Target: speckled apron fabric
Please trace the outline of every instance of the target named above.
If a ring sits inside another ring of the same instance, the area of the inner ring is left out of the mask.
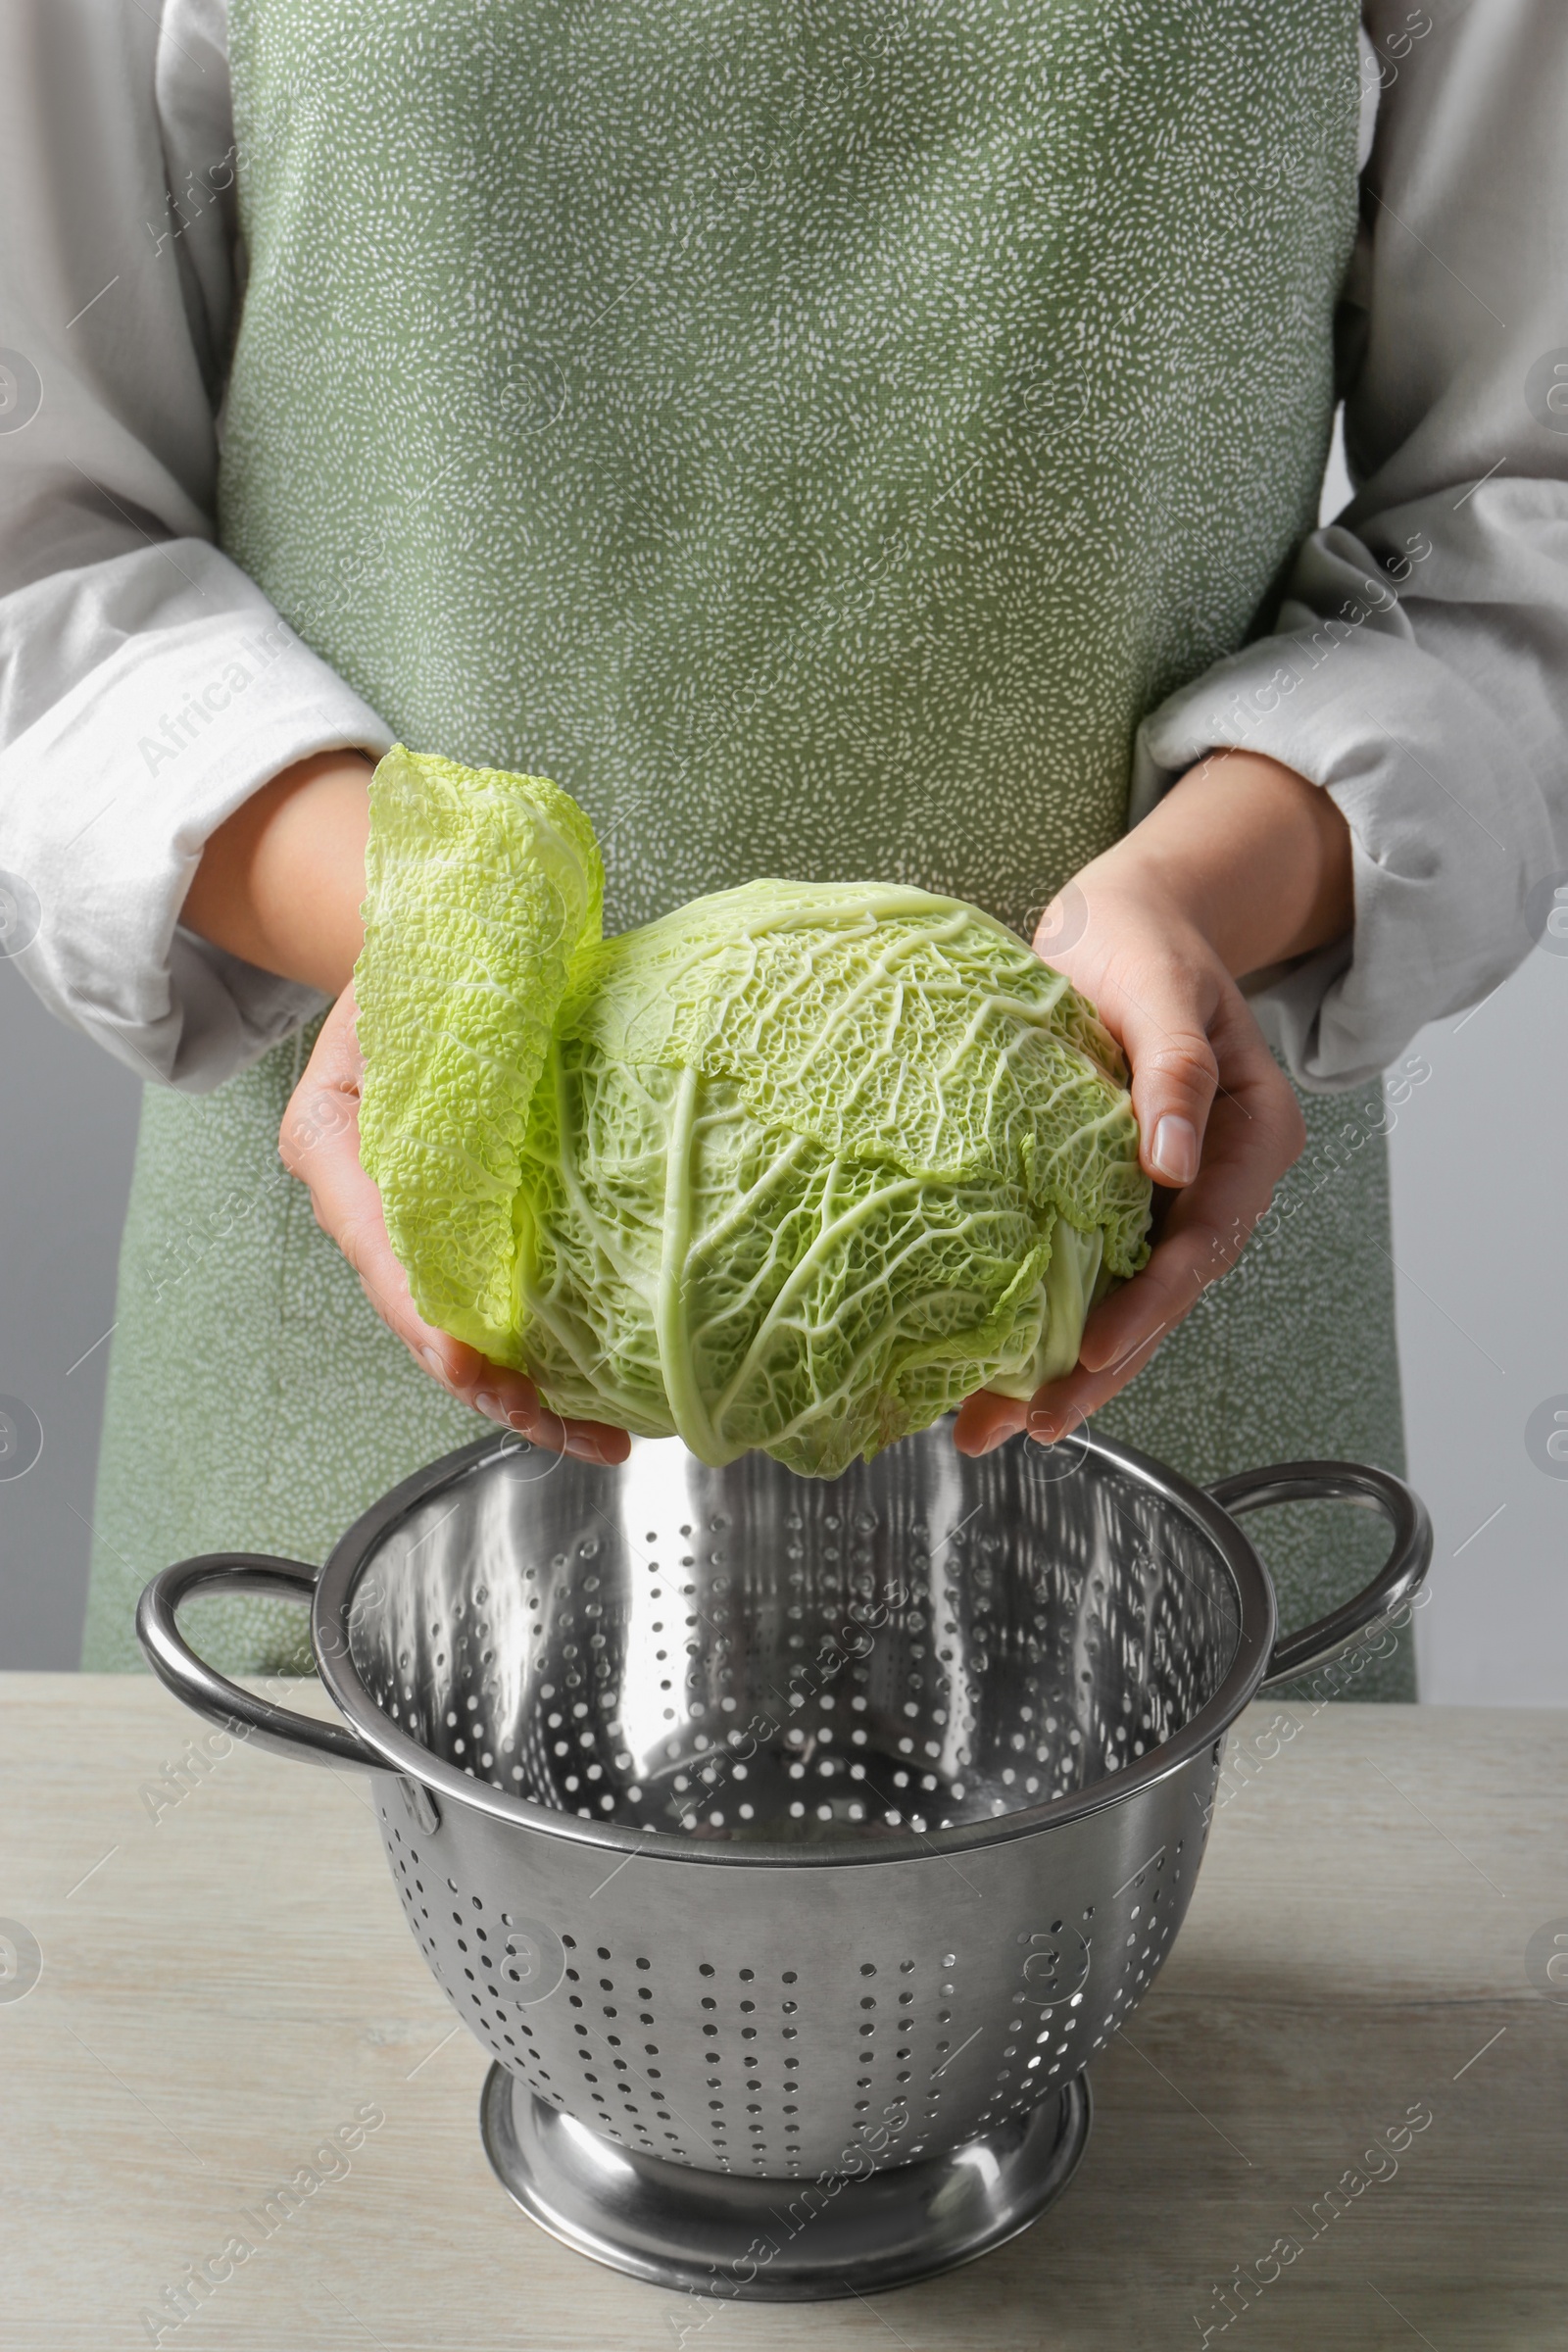
[[[1123,829],[1132,733],[1145,710],[1245,638],[1312,514],[1330,419],[1331,314],[1355,223],[1356,9],[1351,0],[944,0],[944,6],[648,0],[586,10],[546,0],[234,0],[229,25],[248,284],[225,418],[221,536],[296,627],[415,747],[551,775],[581,799],[606,845],[611,930],[759,873],[900,878],[973,898],[1024,931],[1062,878]],[[130,1664],[133,1589],[168,1558],[231,1543],[318,1556],[365,1501],[473,1426],[406,1364],[271,1159],[299,1043],[202,1102],[149,1098],[122,1267],[86,1658]],[[1115,1424],[1203,1475],[1271,1454],[1325,1449],[1399,1458],[1379,1144],[1370,1141],[1140,1382]],[[221,1655],[259,1666],[295,1639],[263,1605],[230,1608]],[[1322,1595],[1349,1580],[1345,1544],[1293,1537],[1298,1582]],[[1310,1111],[1318,1131],[1344,1124],[1340,1102]]]

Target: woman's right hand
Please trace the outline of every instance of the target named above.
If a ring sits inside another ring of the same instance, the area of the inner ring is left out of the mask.
[[[378,1191],[360,1164],[358,1115],[363,1070],[351,975],[361,944],[371,759],[349,750],[318,755],[278,775],[246,801],[209,839],[187,894],[180,919],[194,932],[261,968],[309,985],[336,998],[283,1118],[278,1147],[287,1170],[308,1186],[317,1222],[348,1257],[376,1312],[425,1371],[462,1403],[544,1446],[596,1462],[618,1462],[630,1451],[625,1432],[591,1422],[564,1421],[545,1407],[532,1382],[428,1324],[417,1312],[386,1231]]]
[[[391,1247],[376,1187],[360,1163],[358,1123],[363,1065],[355,1028],[356,1006],[351,983],[327,1013],[307,1067],[287,1106],[279,1136],[280,1154],[289,1172],[308,1186],[317,1222],[348,1258],[376,1313],[426,1372],[462,1403],[554,1451],[564,1451],[588,1461],[612,1463],[625,1459],[630,1447],[626,1433],[598,1423],[563,1420],[544,1405],[532,1382],[422,1320],[412,1300],[407,1277]]]
[[[1085,1325],[1078,1365],[1023,1402],[980,1391],[961,1406],[954,1436],[961,1453],[983,1454],[1023,1427],[1042,1444],[1054,1444],[1132,1381],[1159,1343],[1237,1258],[1306,1138],[1299,1104],[1236,983],[1240,977],[1322,949],[1345,935],[1353,923],[1353,861],[1350,829],[1328,793],[1270,759],[1238,750],[1215,752],[1177,783],[1152,814],[1082,871],[1055,907],[1073,915],[1068,945],[1056,945],[1043,924],[1036,951],[1093,1002],[1128,1058],[1144,1173],[1167,1191],[1165,1213],[1146,1268],[1101,1302]]]

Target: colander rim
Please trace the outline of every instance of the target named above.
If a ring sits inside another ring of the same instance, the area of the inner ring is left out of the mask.
[[[1067,1794],[994,1817],[925,1832],[900,1829],[872,1839],[850,1835],[796,1844],[785,1840],[703,1841],[674,1832],[595,1821],[498,1788],[478,1775],[435,1756],[381,1711],[353,1665],[346,1623],[355,1586],[384,1541],[416,1506],[489,1463],[528,1450],[524,1441],[484,1437],[431,1462],[381,1496],[338,1539],[318,1578],[311,1613],[312,1642],[320,1678],[343,1717],[388,1768],[438,1795],[505,1823],[618,1855],[734,1868],[868,1866],[939,1858],[1034,1836],[1120,1803],[1179,1772],[1224,1736],[1263,1681],[1277,1633],[1277,1606],[1270,1575],[1239,1523],[1212,1496],[1164,1463],[1119,1441],[1084,1431],[1073,1444],[1147,1486],[1201,1528],[1228,1571],[1239,1619],[1237,1644],[1230,1667],[1212,1696],[1177,1732],[1129,1765]],[[1021,1432],[1009,1445],[1031,1444]]]

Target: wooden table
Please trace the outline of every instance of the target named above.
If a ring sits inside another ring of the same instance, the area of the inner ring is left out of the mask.
[[[141,1678],[0,1677],[0,1914],[34,1937],[42,1966],[32,1988],[26,1936],[0,1946],[1,2343],[14,2352],[103,2352],[156,2341],[188,2352],[499,2352],[502,2347],[787,2352],[811,2347],[1152,2352],[1210,2343],[1263,2352],[1328,2347],[1529,2352],[1568,2346],[1568,2000],[1552,1994],[1539,1930],[1568,1926],[1568,1713],[1379,1707],[1255,1708],[1243,1720],[1188,1925],[1150,1998],[1092,2072],[1098,2115],[1086,2162],[1062,2201],[1024,2236],[970,2270],[878,2299],[817,2307],[708,2306],[633,2283],[568,2253],[519,2216],[488,2171],[475,2125],[485,2059],[445,2004],[401,1918],[360,1780],[236,1749],[202,1775],[170,1776],[199,1725]],[[307,2165],[320,2180],[270,2225],[262,2208]],[[219,2282],[172,2303],[196,2265]]]

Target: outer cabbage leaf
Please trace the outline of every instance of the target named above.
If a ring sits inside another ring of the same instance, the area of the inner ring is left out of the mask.
[[[598,889],[564,883],[540,843],[570,842],[569,872],[586,873],[581,813],[551,787],[395,756],[400,789],[372,799],[371,922],[360,978],[370,1170],[422,1312],[534,1377],[555,1410],[682,1439],[715,1465],[759,1446],[803,1473],[827,1475],[930,1422],[981,1385],[1022,1396],[1075,1361],[1085,1313],[1106,1285],[1143,1263],[1150,1196],[1118,1049],[1084,1001],[1002,925],[965,904],[895,885],[760,882],[704,899],[615,940],[597,938]],[[410,978],[398,909],[420,907],[422,949]],[[423,835],[416,801],[425,769],[433,772]]]
[[[515,1322],[514,1216],[529,1104],[575,958],[598,942],[605,877],[591,827],[577,805],[552,784],[413,755],[398,745],[379,762],[371,781],[365,944],[355,973],[360,1044],[367,1063],[360,1121],[361,1161],[380,1190],[388,1233],[422,1316],[495,1359],[521,1367],[527,1358]]]

